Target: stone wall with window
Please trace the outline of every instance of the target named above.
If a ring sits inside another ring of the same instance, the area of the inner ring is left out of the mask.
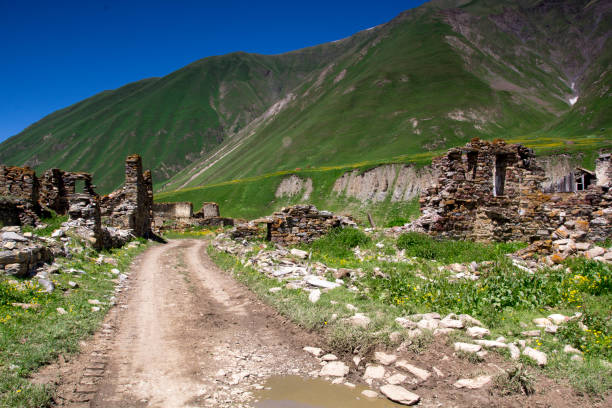
[[[574,235],[579,240],[601,240],[612,236],[612,196],[607,186],[591,183],[586,190],[573,193],[543,193],[541,186],[545,179],[543,169],[537,165],[533,151],[519,144],[508,144],[500,140],[491,142],[474,139],[463,147],[452,148],[443,156],[433,159],[432,168],[440,174],[435,185],[423,193],[420,200],[422,216],[405,228],[457,239],[471,239],[479,241],[533,241],[547,239],[559,228],[564,225],[573,231],[577,224],[580,228]]]

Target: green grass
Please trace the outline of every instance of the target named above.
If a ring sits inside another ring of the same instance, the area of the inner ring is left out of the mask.
[[[478,262],[498,259],[503,254],[514,252],[526,245],[522,243],[491,243],[489,244],[477,243],[471,241],[441,240],[433,238],[427,235],[414,232],[410,232],[400,235],[397,241],[397,247],[405,251],[406,256],[416,257],[448,263]]]
[[[524,338],[521,331],[537,329],[532,319],[556,313],[572,316],[578,312],[582,314],[577,321],[561,326],[556,336],[545,334],[531,341],[530,346],[548,353],[549,364],[542,369],[526,358],[520,357],[525,369],[510,370],[496,380],[497,392],[504,394],[531,392],[530,376],[537,374],[569,381],[576,391],[599,398],[612,390],[612,370],[601,361],[612,362],[612,266],[581,258],[567,260],[562,268],[550,268],[531,273],[515,267],[505,254],[518,248],[523,244],[481,244],[465,241],[434,241],[422,236],[411,234],[394,239],[376,233],[367,235],[357,230],[346,229],[334,231],[310,244],[298,247],[310,252],[310,262],[324,262],[329,267],[345,267],[353,270],[351,281],[358,291],[351,291],[342,287],[322,293],[321,299],[315,305],[308,301],[306,291],[285,289],[286,281],[269,278],[249,267],[244,267],[237,257],[210,249],[213,260],[222,268],[230,271],[268,303],[295,322],[306,328],[320,331],[331,349],[339,353],[367,352],[377,345],[390,345],[389,334],[400,329],[394,321],[396,317],[428,312],[468,314],[482,321],[492,332],[491,337],[504,336],[509,342]],[[479,280],[451,279],[451,273],[439,266],[453,262],[468,263],[472,261],[488,261],[487,266],[479,268]],[[345,306],[349,302],[373,319],[367,330],[353,327],[342,322],[342,318],[352,315]],[[405,262],[392,262],[379,257],[397,256],[400,247],[406,252],[420,248],[428,256],[409,259]],[[584,352],[584,362],[573,361],[562,349],[567,343]],[[470,340],[462,331],[449,336],[448,342]],[[415,342],[415,353],[427,347],[428,341],[426,336]],[[269,293],[271,287],[282,287],[281,292]],[[361,260],[353,252],[358,245],[361,252]],[[587,332],[580,329],[578,322],[587,326]],[[497,351],[508,358],[508,351]],[[434,251],[436,260],[431,259],[430,251]]]
[[[72,354],[79,351],[79,341],[91,335],[96,329],[110,306],[109,299],[113,294],[114,284],[111,280],[117,277],[109,272],[113,267],[125,272],[135,255],[143,250],[147,245],[141,245],[137,248],[112,250],[104,255],[117,259],[118,265],[114,266],[105,263],[98,265],[94,261],[98,254],[90,249],[69,259],[56,259],[62,266],[59,273],[51,276],[56,288],[52,294],[42,292],[35,280],[12,279],[7,277],[0,277],[0,407],[39,407],[50,406],[54,390],[52,386],[35,385],[30,382],[30,376],[42,366],[52,362],[61,354]],[[88,299],[97,299],[102,302],[100,311],[92,313]],[[73,274],[66,272],[70,267],[85,271],[85,274]],[[36,305],[26,310],[11,304],[23,303]],[[69,313],[61,315],[55,310],[60,306]],[[78,283],[77,288],[71,288],[68,284],[69,280]]]
[[[28,232],[33,232],[40,236],[45,236],[49,237],[56,229],[60,228],[62,223],[66,222],[68,219],[68,215],[59,216],[53,212],[49,218],[42,218],[41,223],[46,225],[45,227],[37,229],[27,226],[23,227],[21,231]]]

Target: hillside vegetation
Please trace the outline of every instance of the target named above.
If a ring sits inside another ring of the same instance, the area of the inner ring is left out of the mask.
[[[429,157],[437,151],[464,143],[472,137],[523,139],[538,145],[539,139],[546,138],[545,152],[586,150],[591,158],[597,149],[610,147],[612,112],[610,101],[610,2],[598,0],[587,2],[574,0],[470,1],[434,1],[399,15],[393,20],[345,39],[281,55],[268,56],[241,53],[205,58],[162,78],[149,79],[105,92],[50,115],[0,145],[0,163],[30,165],[40,170],[51,167],[93,172],[100,192],[108,192],[122,183],[122,159],[134,151],[143,155],[145,167],[152,168],[157,189],[167,191],[298,169],[345,166],[365,161],[382,163],[400,155]],[[572,145],[575,139],[590,140],[587,145]]]

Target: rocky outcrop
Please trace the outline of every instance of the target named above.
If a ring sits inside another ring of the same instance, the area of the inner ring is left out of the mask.
[[[333,191],[338,194],[344,194],[345,196],[355,198],[361,201],[365,201],[382,202],[390,196],[392,202],[407,201],[417,196],[423,190],[430,186],[433,179],[432,170],[428,167],[418,170],[411,166],[399,164],[391,164],[387,165],[382,165],[366,171],[361,171],[357,169],[351,171],[343,174],[334,184]]]
[[[291,175],[291,176],[284,178],[279,185],[275,193],[275,198],[293,197],[303,192],[301,200],[306,201],[310,199],[311,194],[313,190],[313,184],[311,178],[303,179],[295,175]]]

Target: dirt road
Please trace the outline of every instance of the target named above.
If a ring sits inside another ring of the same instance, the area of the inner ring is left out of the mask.
[[[252,391],[266,376],[291,373],[305,373],[317,368],[317,362],[301,351],[311,337],[281,317],[272,309],[258,301],[253,294],[216,267],[206,254],[206,242],[197,240],[177,240],[148,249],[135,263],[129,279],[130,287],[120,300],[115,316],[111,313],[97,341],[107,343],[90,347],[88,360],[81,363],[82,372],[75,400],[95,407],[163,407],[240,406],[249,399]]]

